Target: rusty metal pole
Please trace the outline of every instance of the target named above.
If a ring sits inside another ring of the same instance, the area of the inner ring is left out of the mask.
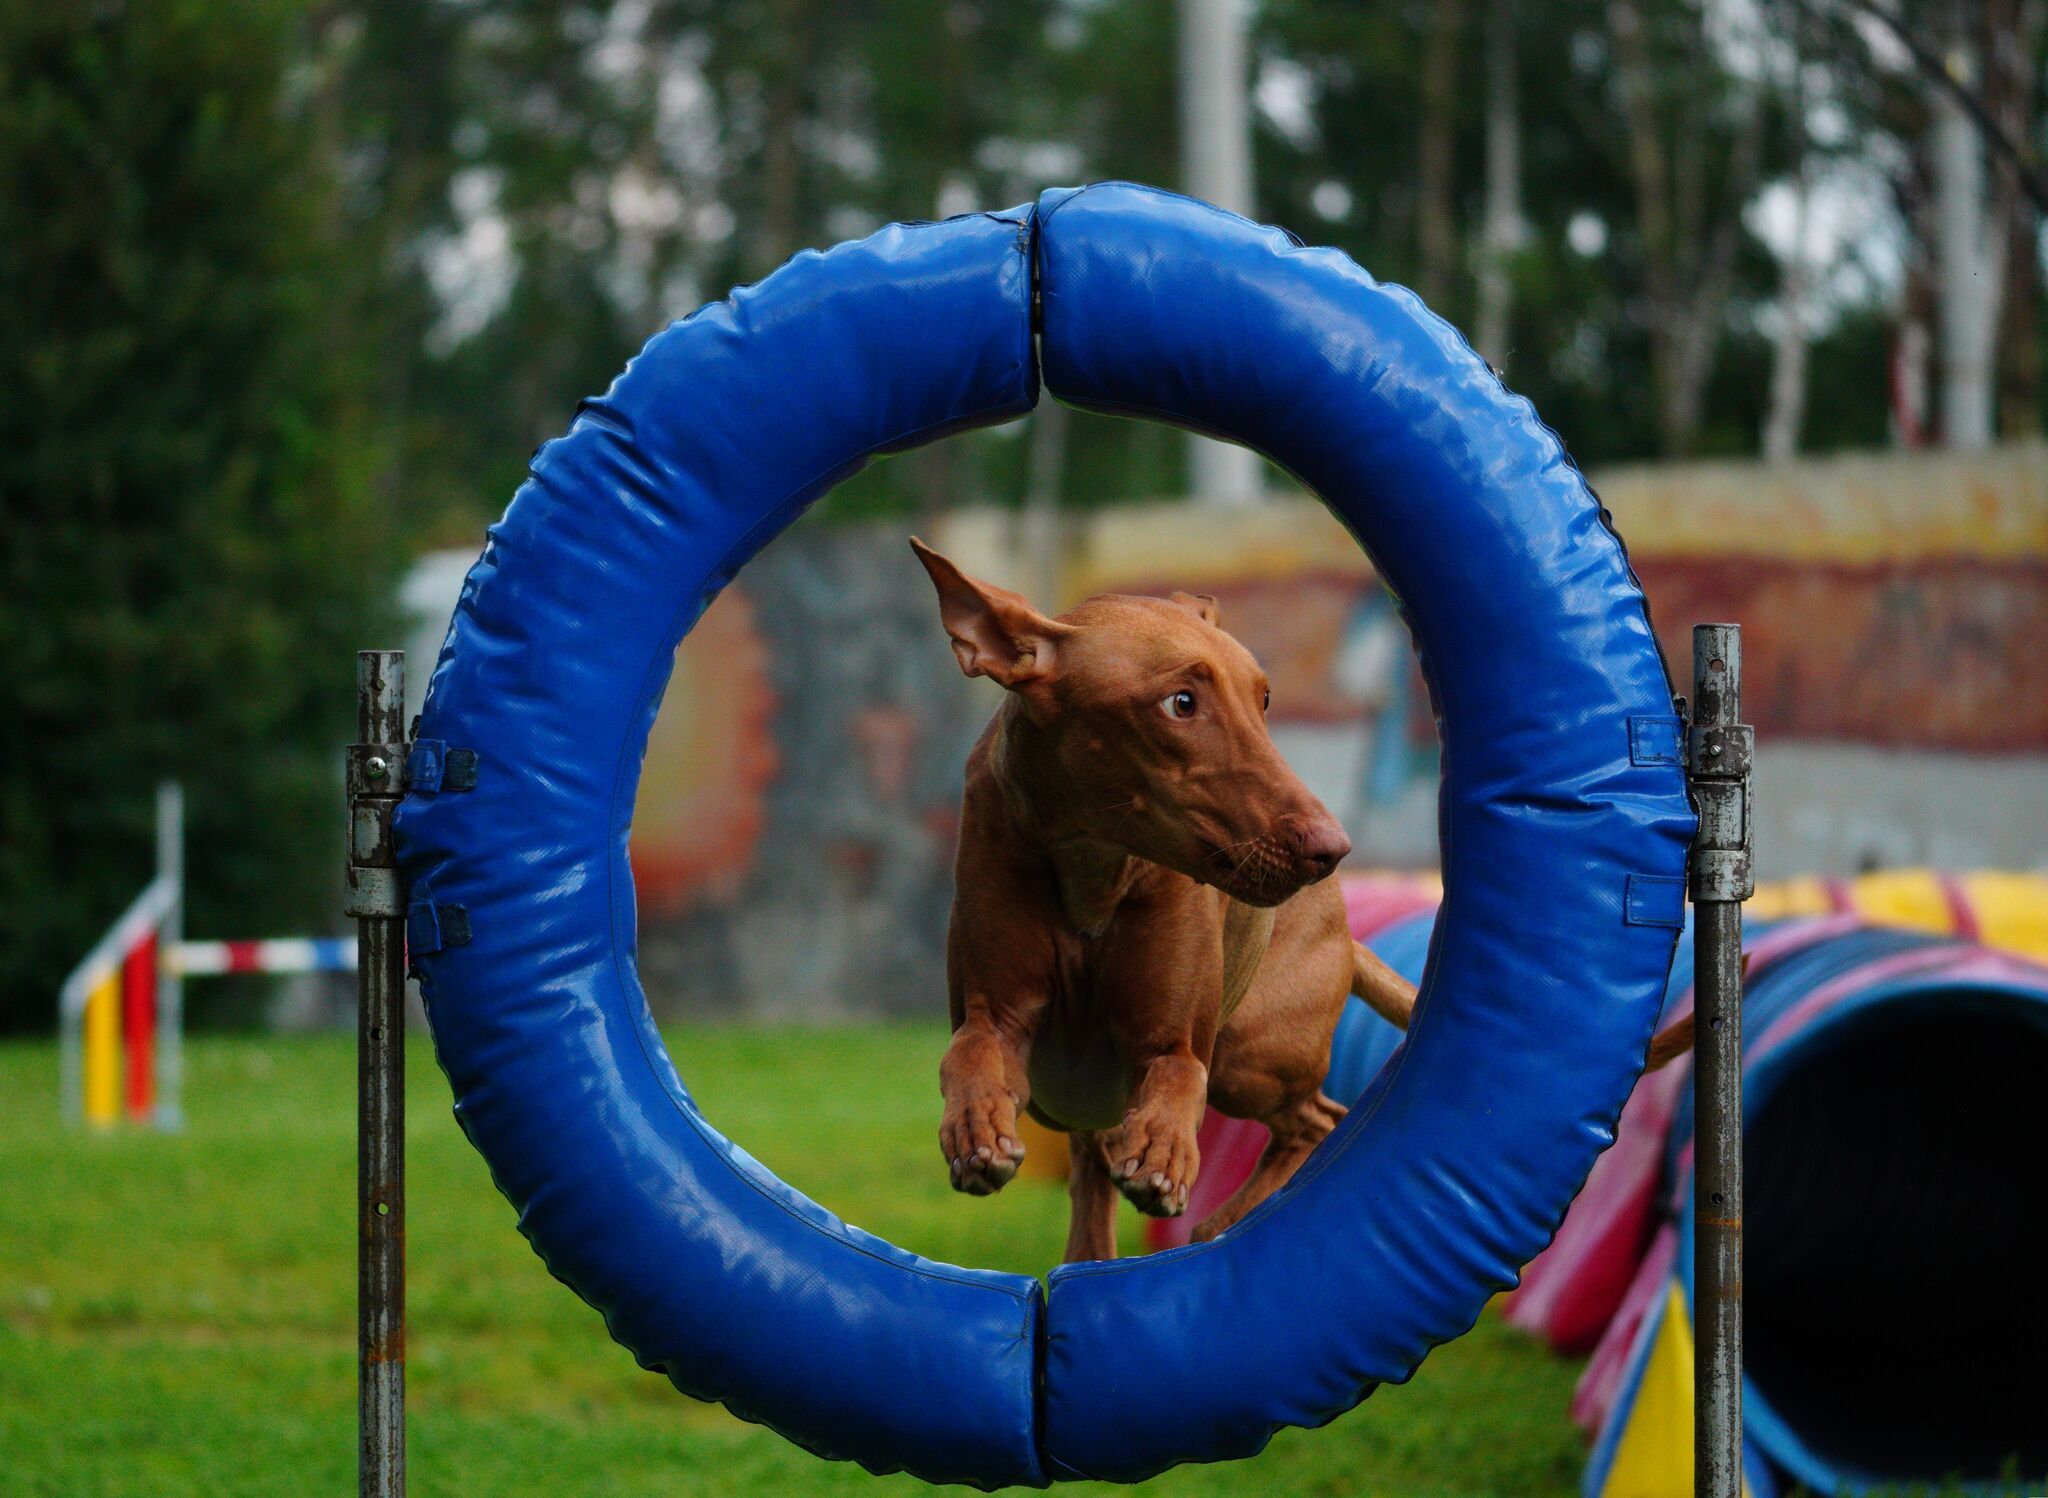
[[[359,741],[348,749],[349,843],[347,913],[358,920],[358,1204],[359,1488],[361,1498],[401,1498],[405,1491],[404,1132],[404,1057],[405,905],[392,843],[392,818],[406,783],[403,651],[363,651],[357,658]]]
[[[1690,863],[1690,891],[1694,906],[1696,1039],[1695,1088],[1695,1491],[1698,1498],[1742,1498],[1742,1245],[1743,1199],[1741,1016],[1743,902],[1753,893],[1750,802],[1752,730],[1740,721],[1741,650],[1739,625],[1714,624],[1694,626],[1694,702],[1687,746],[1688,772],[1700,819]]]

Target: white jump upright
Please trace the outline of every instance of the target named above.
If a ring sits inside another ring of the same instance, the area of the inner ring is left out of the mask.
[[[156,792],[156,874],[64,981],[59,993],[60,1097],[64,1119],[110,1129],[122,1120],[171,1131],[183,1127],[183,979],[224,974],[354,971],[357,946],[352,938],[302,937],[263,940],[187,941],[183,935],[185,895],[184,806],[181,785],[165,780]]]

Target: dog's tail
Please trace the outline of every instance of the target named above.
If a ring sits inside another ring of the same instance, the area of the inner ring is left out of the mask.
[[[1650,1044],[1645,1069],[1651,1071],[1658,1070],[1689,1051],[1695,1043],[1695,1017],[1691,1012],[1654,1036]]]
[[[1689,1012],[1683,1017],[1652,1038],[1645,1070],[1657,1070],[1689,1051],[1695,1043],[1696,1026],[1694,1013]],[[1738,1004],[1745,995],[1752,954],[1746,952],[1742,955],[1740,971],[1743,988],[1738,995]]]
[[[1353,941],[1353,972],[1349,992],[1367,1003],[1375,1012],[1404,1031],[1410,1028],[1416,989],[1368,948]]]
[[[1365,946],[1354,941],[1351,993],[1366,1002],[1374,1011],[1404,1031],[1410,1028],[1416,989]],[[1653,1037],[1648,1050],[1646,1070],[1658,1070],[1688,1052],[1695,1044],[1695,1018],[1689,1013]],[[1746,976],[1748,962],[1745,956],[1743,967]]]

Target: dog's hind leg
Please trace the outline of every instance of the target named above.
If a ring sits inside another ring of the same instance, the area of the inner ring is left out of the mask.
[[[1116,1258],[1115,1224],[1119,1191],[1110,1174],[1100,1134],[1076,1131],[1069,1134],[1070,1166],[1069,1178],[1070,1228],[1063,1261],[1069,1263]]]
[[[1346,1115],[1346,1108],[1317,1091],[1264,1121],[1272,1135],[1251,1174],[1226,1201],[1193,1229],[1192,1240],[1206,1243],[1231,1227],[1287,1182],[1314,1149]]]

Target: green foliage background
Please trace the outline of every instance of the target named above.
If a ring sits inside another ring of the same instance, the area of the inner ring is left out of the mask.
[[[308,125],[279,106],[299,19],[293,8],[247,0],[160,0],[130,8],[8,4],[0,19],[0,625],[6,732],[0,764],[0,1028],[50,1024],[56,983],[152,871],[152,797],[158,777],[176,775],[189,787],[194,926],[214,930],[317,930],[330,921],[340,849],[334,747],[347,739],[353,650],[379,630],[396,555],[370,481],[376,454],[362,397],[365,354],[351,343],[333,230],[334,184],[311,150]]]
[[[151,787],[176,774],[191,794],[192,930],[212,935],[331,927],[339,847],[334,746],[346,740],[351,652],[382,641],[404,561],[431,545],[473,546],[521,479],[527,457],[662,324],[788,256],[895,220],[1023,201],[1061,181],[1176,179],[1174,0],[207,0],[0,0],[0,773],[0,1030],[47,1027],[61,975],[147,876]],[[1588,466],[1665,454],[1753,452],[1769,380],[1768,312],[1781,272],[1742,214],[1753,186],[1784,180],[1799,144],[1779,82],[1732,72],[1697,0],[1520,0],[1515,17],[1527,239],[1508,264],[1516,293],[1506,373]],[[1397,280],[1427,281],[1420,205],[1441,202],[1451,234],[1439,311],[1470,324],[1484,192],[1484,4],[1265,0],[1253,10],[1258,212]],[[1622,8],[1640,16],[1659,144],[1736,246],[1698,428],[1674,432],[1656,405],[1655,303],[1612,28]],[[1878,68],[1835,6],[1804,37],[1842,127],[1812,153],[1894,163],[1909,301],[1924,294],[1925,90],[1909,75]],[[1881,443],[1898,289],[1849,274],[1814,345],[1806,441],[1814,449]],[[1032,444],[1013,426],[878,464],[829,499],[826,516],[903,515],[1022,498]],[[1086,507],[1181,491],[1185,446],[1163,428],[1076,415],[1054,481],[1064,505]],[[2011,337],[1999,394],[2009,432],[2039,429],[2039,338]],[[1782,38],[1801,6],[1768,0],[1742,11]],[[1451,145],[1435,179],[1419,163],[1432,119]],[[1736,168],[1744,119],[1759,121],[1753,182]],[[1898,13],[1925,31],[1943,13],[1934,0],[1908,0]],[[1449,57],[1448,89],[1426,93],[1431,56]],[[198,1019],[234,1004],[210,986]]]

